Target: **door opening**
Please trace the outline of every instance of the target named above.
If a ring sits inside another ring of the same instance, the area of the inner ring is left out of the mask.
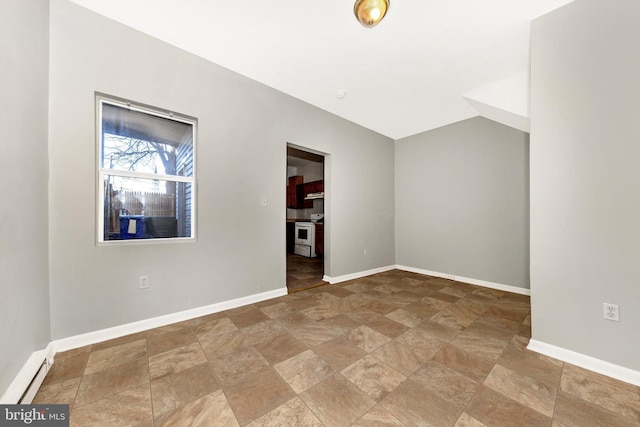
[[[288,146],[287,151],[286,222],[286,246],[287,288],[290,293],[328,284],[322,280],[324,276],[324,199],[325,195],[324,176],[325,159],[323,155],[317,154]]]

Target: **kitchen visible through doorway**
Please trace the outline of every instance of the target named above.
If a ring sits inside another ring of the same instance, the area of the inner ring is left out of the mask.
[[[322,279],[324,275],[324,226],[325,214],[324,207],[325,187],[324,183],[325,165],[324,156],[292,147],[287,147],[286,216],[286,242],[287,288],[290,293],[326,284]]]

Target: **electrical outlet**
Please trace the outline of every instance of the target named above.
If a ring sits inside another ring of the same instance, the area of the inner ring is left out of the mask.
[[[603,315],[604,319],[614,321],[620,321],[619,316],[619,306],[615,304],[603,303]]]
[[[260,203],[262,207],[266,207],[268,204],[268,202],[267,197],[263,197],[265,196],[261,197]]]
[[[148,276],[144,275],[139,277],[139,288],[142,289],[147,289],[149,286],[149,281]]]
[[[368,249],[366,248],[364,248],[363,254],[364,256],[368,255]]]

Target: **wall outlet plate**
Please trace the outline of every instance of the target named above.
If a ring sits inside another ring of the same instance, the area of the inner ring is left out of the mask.
[[[149,281],[148,276],[144,275],[146,276],[140,276],[139,281],[139,288],[142,289],[147,289],[149,286]]]
[[[619,306],[615,304],[605,303],[603,303],[603,318],[607,320],[616,321],[620,321],[619,316]]]

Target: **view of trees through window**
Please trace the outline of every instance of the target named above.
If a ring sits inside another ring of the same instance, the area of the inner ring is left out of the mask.
[[[132,107],[127,104],[121,105],[101,98],[98,104],[101,112],[100,129],[100,163],[99,167],[103,188],[101,204],[103,208],[102,241],[139,239],[193,237],[192,209],[195,121],[177,118],[173,116]]]

